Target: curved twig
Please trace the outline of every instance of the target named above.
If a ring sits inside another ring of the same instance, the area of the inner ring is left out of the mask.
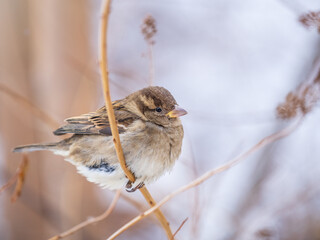
[[[225,164],[209,171],[204,174],[188,184],[180,188],[174,192],[168,195],[164,198],[157,204],[151,208],[139,215],[123,226],[110,236],[107,240],[112,240],[114,239],[129,228],[141,220],[146,217],[177,195],[187,190],[199,185],[211,177],[217,174],[227,170],[234,166],[242,160],[263,147],[278,140],[287,136],[293,132],[301,123],[304,117],[300,117],[297,121],[285,128],[275,133],[264,138],[247,151],[239,155]]]
[[[101,221],[107,218],[113,210],[115,208],[116,204],[118,201],[120,196],[121,190],[118,190],[115,195],[108,209],[102,214],[96,217],[92,218],[90,218],[87,220],[78,224],[70,229],[60,234],[49,239],[50,240],[57,240],[68,236],[85,227],[88,225]]]

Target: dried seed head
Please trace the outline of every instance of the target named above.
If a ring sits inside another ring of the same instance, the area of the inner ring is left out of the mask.
[[[314,69],[312,72],[312,79],[310,79],[298,86],[295,91],[289,92],[284,103],[279,104],[277,108],[277,114],[279,118],[285,119],[289,119],[295,117],[299,113],[305,115],[310,112],[320,99],[320,59],[318,59],[315,64]]]
[[[320,87],[319,82],[314,81],[312,85],[305,86],[305,88],[303,89],[301,94],[299,94],[300,90],[299,88],[294,92],[290,92],[286,97],[286,101],[278,106],[276,110],[277,110],[277,115],[282,119],[290,119],[294,117],[299,113],[305,115],[310,112],[320,98]]]
[[[300,16],[299,20],[305,27],[309,28],[313,27],[317,28],[317,29],[320,34],[320,11],[316,12],[311,12],[304,14],[301,16]]]
[[[276,110],[277,110],[277,115],[282,119],[289,119],[295,117],[297,114],[297,110],[299,107],[299,100],[297,96],[294,93],[290,92],[286,97],[286,101],[278,106]]]
[[[154,18],[150,15],[147,15],[145,18],[141,27],[142,34],[143,34],[145,39],[148,43],[153,45],[155,42],[153,38],[156,33],[157,33],[156,22]]]

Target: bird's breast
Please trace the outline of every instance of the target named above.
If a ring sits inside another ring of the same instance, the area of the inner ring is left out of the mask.
[[[141,131],[125,136],[129,139],[122,141],[127,164],[136,177],[145,177],[145,182],[154,181],[167,171],[171,170],[176,160],[180,155],[183,135],[183,131],[182,127],[177,129],[170,130],[155,126],[147,126]]]

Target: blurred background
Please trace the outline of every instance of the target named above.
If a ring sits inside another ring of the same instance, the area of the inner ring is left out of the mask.
[[[285,100],[286,95],[307,78],[320,51],[320,36],[316,28],[307,28],[298,21],[302,14],[320,10],[320,0],[242,0],[182,0],[171,1],[165,0],[124,0],[112,2],[108,39],[108,52],[112,99],[116,100],[150,84],[150,47],[141,32],[141,26],[148,13],[155,18],[157,31],[153,47],[154,85],[163,86],[170,90],[178,103],[190,113],[182,118],[185,134],[182,154],[172,172],[147,187],[157,201],[207,171],[225,163],[263,138],[290,123],[276,118],[276,107]],[[100,16],[100,0],[0,0],[0,186],[4,185],[15,172],[22,156],[11,152],[16,145],[60,140],[51,133],[65,118],[96,110],[104,104],[98,62],[98,32]],[[189,218],[178,234],[177,239],[229,240],[234,239],[252,239],[271,240],[275,239],[306,240],[320,239],[320,132],[318,128],[320,113],[318,104],[306,117],[300,127],[291,135],[262,149],[231,169],[176,197],[161,208],[175,231],[185,218]],[[0,239],[47,239],[70,228],[91,216],[95,216],[107,209],[115,193],[101,189],[78,174],[73,166],[49,152],[36,152],[29,155],[29,165],[21,197],[14,203],[10,202],[13,187],[0,194]],[[147,207],[139,192],[124,193],[112,214],[104,221],[79,231],[66,239],[104,239]],[[166,239],[165,233],[153,217],[148,217],[121,235],[117,239]]]

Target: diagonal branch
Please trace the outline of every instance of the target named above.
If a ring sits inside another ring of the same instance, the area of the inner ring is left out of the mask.
[[[68,236],[85,227],[88,225],[101,221],[107,218],[113,210],[115,208],[116,204],[118,201],[120,196],[121,190],[118,190],[115,195],[109,207],[105,212],[98,216],[93,218],[89,218],[89,219],[83,222],[64,232],[49,239],[50,240],[57,240]]]
[[[52,118],[49,114],[42,110],[26,98],[16,92],[5,85],[1,83],[0,84],[0,92],[2,92],[13,98],[18,101],[25,105],[32,113],[40,119],[41,119],[46,123],[52,127],[56,128],[59,124],[56,120]]]
[[[118,131],[111,99],[109,86],[107,60],[107,31],[109,15],[110,7],[111,0],[104,0],[101,7],[102,15],[101,14],[100,35],[100,44],[99,42],[100,50],[100,61],[99,61],[103,87],[106,107],[111,130],[116,151],[121,167],[128,178],[132,182],[136,181],[134,175],[127,169],[120,141],[119,133]],[[155,213],[163,228],[165,229],[168,239],[172,239],[173,235],[169,226],[168,222],[161,211],[157,207]],[[154,200],[146,188],[144,187],[139,189],[151,207],[155,205],[155,201]]]
[[[174,238],[181,229],[186,222],[187,222],[188,218],[188,216],[180,225],[179,227],[173,235],[173,236],[172,240]]]
[[[174,192],[168,195],[164,198],[157,204],[143,213],[139,215],[126,224],[115,232],[114,234],[110,236],[107,240],[112,240],[114,239],[129,228],[138,222],[152,213],[157,209],[162,206],[167,202],[177,195],[181,193],[199,185],[213,176],[217,174],[227,170],[234,166],[242,160],[246,158],[253,153],[262,148],[266,146],[291,134],[301,123],[304,117],[300,117],[294,123],[283,129],[273,134],[266,137],[261,140],[251,148],[245,152],[239,155],[225,164],[209,171],[204,174],[188,184],[180,188]]]

